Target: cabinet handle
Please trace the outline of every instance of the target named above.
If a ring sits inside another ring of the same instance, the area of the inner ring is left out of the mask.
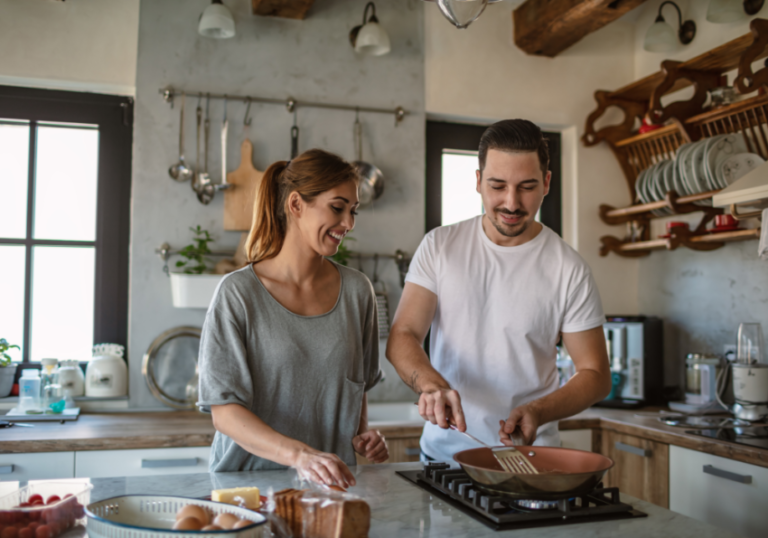
[[[420,447],[416,447],[412,448],[405,448],[405,455],[408,456],[420,456],[421,450],[420,452]]]
[[[4,465],[0,466],[0,474],[12,474],[14,471],[14,467],[13,463],[8,465]]]
[[[189,467],[196,466],[198,462],[198,458],[183,458],[179,459],[159,459],[153,460],[141,459],[141,468],[154,468],[177,467]]]
[[[652,457],[652,451],[645,449],[626,444],[621,442],[615,442],[615,448],[618,450],[642,457]]]
[[[752,484],[752,475],[743,475],[731,472],[725,470],[719,469],[711,465],[703,465],[703,473],[708,474],[722,478],[736,482],[746,484]]]

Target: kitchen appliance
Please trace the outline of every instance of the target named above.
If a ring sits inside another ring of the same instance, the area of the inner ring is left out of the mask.
[[[669,402],[670,409],[686,413],[719,413],[727,410],[718,402],[717,387],[717,380],[725,366],[723,361],[720,357],[698,353],[691,353],[686,356],[685,367],[685,400],[681,402]]]
[[[598,406],[618,408],[636,408],[646,405],[663,403],[663,326],[661,318],[649,316],[609,316],[603,327],[612,375],[612,390],[606,399],[596,404]]]
[[[93,347],[93,356],[87,367],[85,377],[85,397],[119,397],[127,395],[127,368],[124,358],[124,346],[117,344],[98,344]]]
[[[620,501],[618,488],[603,488],[601,483],[584,493],[564,497],[554,501],[545,501],[513,498],[485,490],[473,483],[465,470],[452,468],[446,463],[427,463],[422,470],[395,472],[400,476],[494,530],[510,530],[544,526],[567,525],[572,523],[644,517],[648,515]]]
[[[741,444],[766,449],[768,449],[768,427],[735,427],[731,428],[710,428],[685,431],[689,434]]]
[[[751,421],[757,421],[768,416],[768,357],[765,352],[765,345],[761,325],[757,323],[743,323],[739,325],[737,356],[734,362],[730,363],[730,372],[732,380],[734,403],[729,410],[739,419]],[[722,405],[722,394],[727,386],[728,372],[724,370],[718,378],[718,400]]]

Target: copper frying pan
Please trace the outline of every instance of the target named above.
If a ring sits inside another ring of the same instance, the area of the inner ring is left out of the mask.
[[[516,474],[504,471],[489,448],[477,448],[459,452],[454,455],[454,459],[467,473],[477,487],[506,496],[520,499],[553,500],[571,497],[587,493],[596,487],[606,472],[615,464],[611,459],[599,454],[579,450],[553,447],[527,446],[516,446],[538,470],[541,474]]]

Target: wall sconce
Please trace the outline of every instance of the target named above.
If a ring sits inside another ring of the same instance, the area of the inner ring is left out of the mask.
[[[718,24],[736,22],[745,19],[749,16],[757,14],[763,6],[765,0],[711,0],[709,4],[706,17],[707,21]]]
[[[643,48],[649,52],[668,52],[675,49],[678,41],[684,45],[689,44],[695,36],[696,32],[696,26],[693,20],[682,21],[682,16],[679,8],[673,1],[664,1],[659,7],[658,15],[654,23],[648,30],[645,36]],[[677,12],[679,20],[679,28],[677,35],[672,27],[666,23],[662,15],[662,8],[668,4],[674,6]]]
[[[350,42],[356,52],[363,55],[380,56],[389,53],[391,48],[389,37],[385,30],[379,25],[376,13],[374,2],[368,2],[365,8],[363,18],[363,24],[355,27],[351,31],[349,35]],[[369,7],[372,11],[372,15],[368,19],[368,13]]]
[[[234,37],[236,32],[234,19],[229,9],[223,4],[221,0],[212,0],[212,2],[202,13],[199,20],[198,33],[203,36],[218,39],[225,39]]]

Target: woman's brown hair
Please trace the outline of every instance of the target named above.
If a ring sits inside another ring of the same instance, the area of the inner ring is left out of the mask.
[[[304,152],[290,161],[278,161],[269,166],[263,177],[255,198],[252,225],[245,246],[246,256],[250,264],[275,257],[282,248],[287,230],[286,204],[290,194],[296,191],[304,201],[309,203],[320,194],[349,181],[359,182],[358,173],[352,165],[337,155],[318,149],[312,149]]]

